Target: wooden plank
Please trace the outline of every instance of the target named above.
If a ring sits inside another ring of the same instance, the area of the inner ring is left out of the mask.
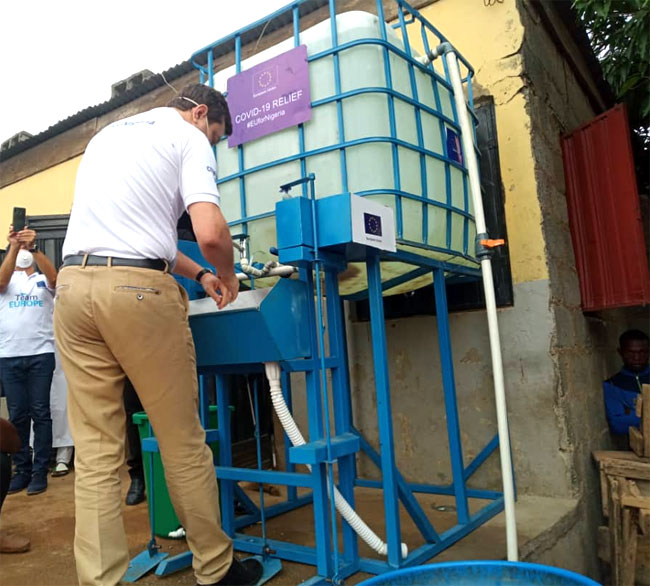
[[[650,459],[645,459],[641,460],[606,460],[602,462],[603,468],[606,474],[612,476],[617,476],[631,479],[650,480]]]
[[[642,534],[648,538],[650,538],[650,509],[641,509],[639,512],[639,527]],[[646,541],[650,541],[650,539],[646,539]]]
[[[609,513],[608,500],[608,480],[603,468],[601,464],[599,468],[600,479],[601,493],[602,510],[604,518],[608,518]]]
[[[645,457],[644,448],[644,438],[640,430],[635,427],[629,427],[629,441],[632,451],[640,457]]]
[[[646,458],[650,458],[650,385],[644,385],[641,389],[641,401],[643,409],[643,413],[641,415],[641,432],[643,435],[643,453]]]
[[[643,414],[643,398],[641,394],[637,399],[635,407],[635,413],[637,417],[641,418]]]
[[[630,451],[617,451],[611,450],[609,451],[596,451],[592,452],[592,456],[597,463],[612,460],[628,460],[644,462],[646,461],[650,461],[646,458],[639,458],[634,452]]]
[[[598,557],[603,561],[609,563],[610,559],[610,535],[608,526],[599,526],[597,535],[598,551]]]
[[[650,510],[650,497],[646,497],[629,495],[622,495],[621,505],[624,507],[632,507],[642,509]]]
[[[619,479],[615,477],[608,477],[608,497],[609,519],[610,557],[610,563],[612,571],[612,580],[614,585],[618,586],[621,582],[621,550],[622,546],[621,539],[621,506],[619,494]]]
[[[650,539],[646,537],[639,539],[637,543],[637,573],[640,569],[646,572],[650,569]],[[607,563],[610,563],[610,539],[608,526],[600,526],[597,533],[598,553],[598,558]],[[639,527],[645,522],[641,518],[645,511],[641,511],[639,518]],[[647,532],[645,535],[649,535]]]
[[[621,568],[620,569],[620,584],[623,586],[635,586],[637,543],[638,532],[637,527],[638,511],[632,508],[624,507],[622,511],[622,524],[621,522],[622,538],[621,542],[622,550],[620,557]],[[623,499],[627,498],[622,494]]]

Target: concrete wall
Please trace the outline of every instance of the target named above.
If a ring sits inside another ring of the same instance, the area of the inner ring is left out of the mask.
[[[582,500],[583,533],[586,539],[586,549],[591,555],[584,563],[592,574],[596,565],[596,527],[601,523],[599,481],[590,453],[596,449],[606,449],[611,446],[604,414],[600,382],[618,369],[619,365],[614,349],[620,332],[632,326],[648,330],[648,312],[641,309],[615,310],[587,316],[581,311],[578,280],[570,237],[561,149],[560,136],[592,118],[595,114],[575,77],[581,73],[570,68],[546,30],[538,12],[527,2],[522,2],[520,11],[526,34],[522,52],[527,77],[530,81],[528,91],[528,110],[531,121],[532,139],[535,145],[535,173],[543,219],[542,226],[549,270],[551,298],[550,308],[555,322],[551,348],[559,420],[566,431],[562,449],[570,460],[574,478],[573,490]]]
[[[44,170],[6,187],[0,191],[0,218],[5,221],[0,226],[8,226],[11,222],[13,206],[25,207],[28,216],[65,214],[70,212],[72,205],[75,179],[81,156],[74,158]]]

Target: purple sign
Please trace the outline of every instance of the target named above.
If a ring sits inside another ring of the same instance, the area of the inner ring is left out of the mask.
[[[228,141],[229,148],[306,121],[311,118],[311,105],[306,45],[302,45],[230,78],[227,83],[228,101],[233,124],[233,131]]]

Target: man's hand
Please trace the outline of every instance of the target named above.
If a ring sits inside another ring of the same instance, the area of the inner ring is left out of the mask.
[[[22,248],[29,249],[33,248],[37,236],[35,231],[27,228],[17,233],[17,237],[20,244]]]
[[[19,241],[18,236],[19,233],[15,232],[13,228],[13,225],[10,225],[7,240],[10,245],[18,247],[20,245]]]
[[[228,277],[220,278],[211,273],[207,273],[202,276],[200,282],[204,290],[208,296],[214,299],[219,309],[222,309],[237,298],[239,290],[239,281],[234,273]]]

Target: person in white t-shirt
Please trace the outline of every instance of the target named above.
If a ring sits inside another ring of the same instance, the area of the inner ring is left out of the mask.
[[[9,487],[9,494],[19,492],[26,488],[29,496],[44,492],[47,488],[47,477],[52,446],[52,422],[50,408],[50,389],[55,365],[53,323],[54,288],[56,284],[57,272],[50,260],[35,246],[36,232],[28,228],[14,233],[12,225],[8,238],[9,246],[4,260],[0,268],[0,376],[11,421],[18,431],[22,447],[14,456],[15,472]],[[33,424],[34,433],[33,450],[33,462],[30,453],[30,428]]]
[[[124,463],[125,413],[122,399],[125,377],[130,379],[146,411],[158,441],[172,504],[187,534],[198,584],[255,584],[262,575],[262,564],[252,559],[241,562],[234,558],[231,539],[220,528],[217,485],[212,458],[198,415],[198,390],[195,352],[188,321],[188,296],[168,271],[198,280],[220,308],[237,298],[239,284],[234,271],[233,249],[229,228],[221,212],[215,160],[211,146],[233,130],[224,95],[202,84],[191,84],[167,105],[112,123],[100,131],[89,143],[78,170],[73,207],[63,248],[64,262],[59,277],[55,310],[55,334],[68,384],[68,410],[75,447],[75,494],[76,510],[75,555],[79,584],[115,586],[128,568],[129,555],[122,517],[119,469]],[[188,210],[201,252],[218,273],[214,274],[178,252],[176,230],[178,218]]]

